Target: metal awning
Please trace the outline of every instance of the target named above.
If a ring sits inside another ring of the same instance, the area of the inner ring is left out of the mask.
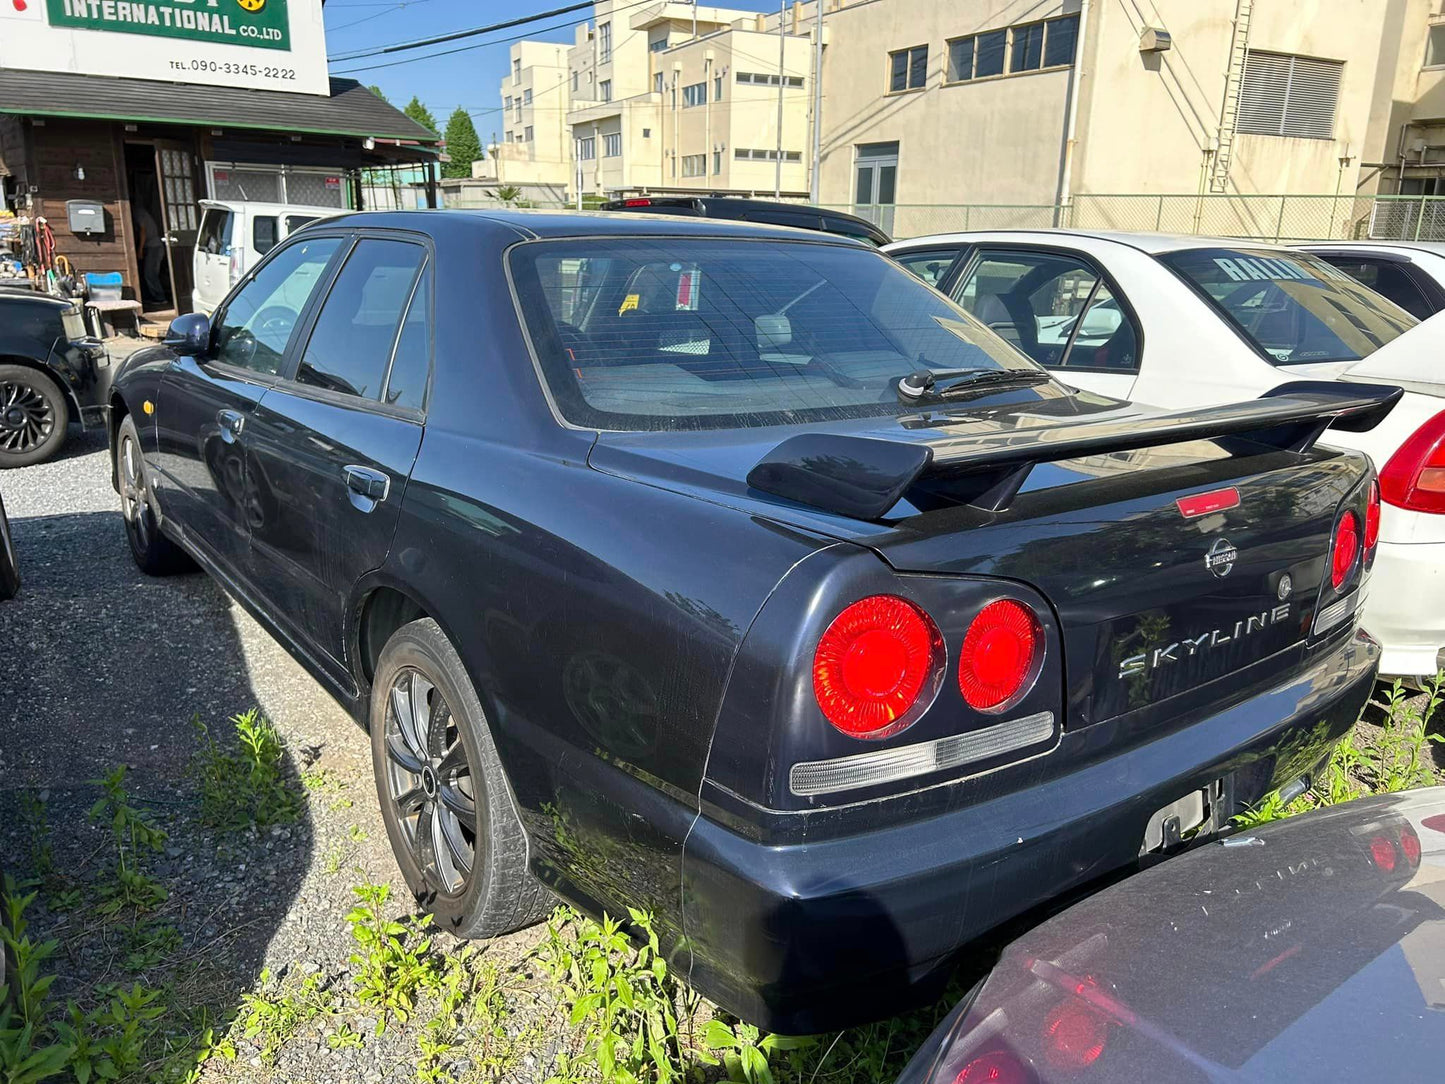
[[[441,138],[414,121],[353,79],[330,78],[330,96],[65,73],[0,69],[0,113],[42,117],[62,117],[194,125],[406,142],[423,156],[435,153]]]

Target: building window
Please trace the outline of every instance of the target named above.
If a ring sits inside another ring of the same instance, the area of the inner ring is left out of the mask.
[[[599,63],[607,63],[611,61],[612,47],[612,36],[610,22],[598,25]]]
[[[1043,23],[1035,23],[1012,28],[1012,47],[1010,65],[1010,72],[1020,72],[1038,70],[1042,64],[1044,29]]]
[[[926,81],[928,54],[928,47],[924,45],[889,53],[889,92],[897,92],[924,88]]]
[[[531,88],[524,88],[522,101],[524,105],[532,105],[533,93]]]
[[[734,158],[738,160],[779,161],[779,151],[775,149],[758,149],[736,148],[734,152]],[[801,162],[801,151],[784,151],[781,159],[788,162]]]
[[[512,60],[512,68],[513,82],[515,83],[520,81],[521,66],[520,57]]]
[[[1003,74],[1004,70],[1007,39],[1007,30],[997,30],[977,35],[974,60],[974,78],[982,78]]]
[[[603,157],[620,157],[622,153],[622,138],[620,133],[610,133],[604,135]]]
[[[574,70],[571,74],[571,90],[574,95],[579,91],[579,79],[580,73]]]
[[[534,126],[529,125],[524,128],[524,141],[529,143],[534,141]]]
[[[1329,139],[1333,136],[1343,63],[1276,53],[1250,51],[1247,56],[1239,103],[1237,129],[1241,132],[1302,138]]]
[[[696,154],[682,156],[682,176],[687,177],[704,176],[706,169],[706,154]]]
[[[707,86],[705,82],[683,86],[683,101],[684,107],[703,105],[707,102]]]
[[[736,81],[741,84],[751,84],[767,86],[777,86],[781,83],[790,88],[802,88],[804,81],[802,76],[791,76],[781,77],[775,73],[771,74],[740,72],[736,76]],[[721,83],[721,77],[719,77],[719,86]]]
[[[653,40],[649,42],[649,51],[655,53],[666,50],[668,46],[668,42],[666,38]]]
[[[722,162],[723,158],[721,150],[714,150],[713,157],[712,174],[717,175],[722,172]]]
[[[504,99],[504,113],[510,113],[513,108],[513,98],[507,95]]]
[[[642,128],[642,138],[647,139],[651,138],[651,128]]]
[[[1445,66],[1445,23],[1428,26],[1424,66],[1428,67]]]
[[[723,95],[724,77],[720,74],[715,76],[714,81],[714,88],[713,97],[715,101],[722,101]]]
[[[610,80],[602,80],[598,83],[599,93],[599,100],[602,102],[610,102],[612,99],[612,81]]]
[[[505,142],[510,143],[514,142],[514,133],[510,130],[505,131]]]
[[[577,156],[579,160],[588,161],[595,159],[596,154],[595,147],[595,137],[585,137],[578,140],[577,145]]]
[[[665,86],[665,77],[663,72],[656,72],[653,78],[653,92],[657,94],[664,94]]]
[[[1048,21],[1045,25],[1046,31],[1043,62],[1045,67],[1070,65],[1074,63],[1077,40],[1079,16],[1075,14]]]
[[[947,41],[947,66],[945,74],[945,81],[950,83],[970,80],[973,76],[975,38],[971,36],[964,38]]]

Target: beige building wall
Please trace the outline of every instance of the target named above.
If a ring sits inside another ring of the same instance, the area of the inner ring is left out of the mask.
[[[474,165],[473,175],[505,185],[565,184],[570,170],[571,151],[565,134],[564,117],[568,107],[568,45],[523,40],[511,46],[509,68],[498,88],[503,107],[494,147],[489,148],[488,159]]]

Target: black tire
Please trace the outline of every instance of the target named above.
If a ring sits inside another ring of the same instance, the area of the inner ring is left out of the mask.
[[[60,386],[44,372],[23,365],[0,364],[0,469],[17,468],[39,463],[53,456],[65,442],[69,420],[69,408]]]
[[[401,872],[420,905],[432,914],[438,927],[464,939],[492,937],[531,925],[545,916],[555,901],[527,869],[527,842],[480,702],[453,645],[433,620],[425,619],[406,624],[392,636],[381,652],[375,678],[369,719],[375,776],[386,829]],[[425,713],[425,734],[409,725]],[[413,702],[422,709],[412,715]]]
[[[0,500],[0,600],[12,599],[18,592],[20,587],[20,578],[17,559],[10,529],[2,498]]]
[[[186,553],[160,530],[155,500],[142,454],[139,435],[132,418],[128,415],[121,420],[113,457],[113,468],[121,499],[121,508],[126,536],[134,559],[141,571],[150,576],[163,576],[192,571],[196,566]]]

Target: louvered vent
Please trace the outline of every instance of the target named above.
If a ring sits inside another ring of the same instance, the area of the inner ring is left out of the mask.
[[[1237,130],[1241,132],[1291,137],[1332,139],[1343,64],[1338,62],[1250,50],[1248,55],[1241,90]]]

